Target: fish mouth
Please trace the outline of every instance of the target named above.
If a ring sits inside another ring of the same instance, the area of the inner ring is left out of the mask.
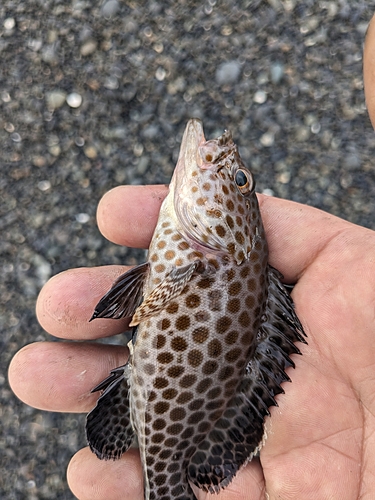
[[[190,165],[197,165],[200,167],[202,164],[202,159],[199,153],[199,147],[206,142],[205,136],[204,135],[203,124],[201,120],[197,118],[194,118],[189,120],[185,128],[181,144],[179,157],[177,167],[184,166],[184,171]]]

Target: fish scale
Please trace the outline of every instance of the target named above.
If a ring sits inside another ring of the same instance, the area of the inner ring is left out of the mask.
[[[190,482],[207,492],[216,493],[229,484],[239,469],[258,453],[264,441],[264,419],[271,405],[276,405],[275,396],[283,391],[281,384],[290,379],[284,371],[294,364],[289,355],[300,352],[294,343],[305,342],[303,329],[294,311],[292,300],[281,283],[281,274],[268,265],[268,249],[251,173],[244,165],[229,132],[214,140],[205,141],[201,121],[194,119],[188,122],[182,142],[179,159],[171,183],[169,193],[162,205],[157,225],[149,249],[148,261],[121,276],[97,305],[93,317],[131,317],[130,324],[136,332],[129,344],[130,356],[127,364],[115,370],[95,390],[103,391],[95,408],[88,414],[86,428],[89,445],[100,459],[119,458],[137,437],[143,468],[146,500],[191,500],[195,498]]]

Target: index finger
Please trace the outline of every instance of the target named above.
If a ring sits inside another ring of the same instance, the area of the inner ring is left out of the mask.
[[[282,272],[286,280],[290,282],[295,282],[325,245],[337,235],[346,230],[356,226],[320,210],[293,202],[263,195],[258,195],[264,225],[270,250],[270,263]],[[153,233],[161,204],[168,191],[166,186],[120,186],[107,193],[100,201],[97,214],[99,228],[108,239],[118,244],[135,247],[147,248]]]

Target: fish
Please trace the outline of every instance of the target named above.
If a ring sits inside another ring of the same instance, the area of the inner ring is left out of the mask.
[[[290,295],[282,282],[282,274],[269,265],[267,240],[255,191],[255,178],[243,162],[229,130],[213,140],[205,140],[202,121],[192,118],[187,123],[168,194],[161,206],[158,220],[149,248],[147,261],[122,274],[98,303],[91,319],[131,317],[132,338],[128,344],[130,354],[127,363],[111,371],[109,376],[92,390],[102,392],[95,407],[86,418],[86,436],[91,450],[101,459],[118,459],[131,446],[138,442],[144,477],[144,495],[146,500],[195,500],[192,484],[207,492],[217,493],[231,482],[241,468],[258,455],[265,441],[264,423],[271,406],[277,405],[276,396],[284,391],[281,384],[291,380],[285,370],[296,365],[290,355],[302,353],[296,343],[306,343],[306,336]]]

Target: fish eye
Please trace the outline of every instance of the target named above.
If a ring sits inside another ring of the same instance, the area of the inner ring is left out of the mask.
[[[246,194],[250,192],[254,189],[254,182],[252,174],[248,171],[244,169],[238,169],[236,172],[234,179],[236,184],[238,188],[242,194]]]

